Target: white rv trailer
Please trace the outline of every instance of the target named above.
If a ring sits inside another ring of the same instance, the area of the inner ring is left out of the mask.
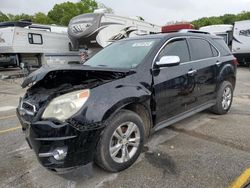
[[[69,50],[69,43],[70,41],[67,34],[67,27],[53,26],[33,24],[30,22],[22,21],[17,22],[6,22],[0,23],[0,67],[19,66],[23,61],[31,66],[40,66],[47,63],[66,63],[70,61],[80,61],[79,52],[73,52]]]
[[[217,35],[223,37],[224,41],[230,46],[230,41],[232,41],[233,31],[233,25],[226,24],[223,24],[219,25],[213,25],[202,27],[198,30],[202,31],[209,32],[209,33]]]
[[[115,41],[125,38],[129,37],[149,34],[160,33],[161,31],[161,27],[147,22],[131,18],[124,17],[111,14],[101,13],[97,11],[96,13],[83,14],[72,18],[69,24],[68,31],[69,37],[71,40],[71,49],[74,50],[85,49],[89,49],[89,55],[91,56],[101,49],[105,47]]]
[[[250,20],[247,20],[243,21],[235,22],[234,26],[233,35],[232,51],[236,58],[241,62],[245,64],[247,63],[250,64]]]
[[[239,63],[244,64],[249,64],[250,62],[250,20],[246,20],[244,21],[239,21],[234,23],[234,25],[212,25],[200,28],[201,31],[204,31],[215,34],[224,38],[225,42],[227,43],[235,57],[238,59]]]

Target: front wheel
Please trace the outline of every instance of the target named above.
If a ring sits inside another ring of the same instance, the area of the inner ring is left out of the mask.
[[[232,104],[233,98],[233,88],[232,84],[228,81],[224,81],[220,86],[219,90],[218,90],[216,103],[211,109],[211,111],[217,114],[221,115],[225,114],[229,111]]]
[[[125,169],[129,167],[136,161],[140,154],[143,147],[144,141],[144,136],[145,132],[144,129],[143,122],[140,117],[140,116],[133,112],[128,110],[122,110],[117,113],[114,117],[109,120],[107,126],[104,130],[99,141],[96,151],[95,157],[95,161],[99,166],[108,171],[113,172],[117,172]]]

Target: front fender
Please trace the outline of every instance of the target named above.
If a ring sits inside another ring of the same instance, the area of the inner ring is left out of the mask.
[[[151,99],[151,91],[144,87],[143,84],[137,85],[122,84],[116,85],[112,83],[108,84],[108,86],[103,85],[95,88],[91,90],[90,97],[87,102],[84,106],[82,110],[69,120],[68,122],[72,122],[76,123],[81,126],[89,126],[93,125],[104,126],[105,121],[113,114],[125,106],[129,104],[136,103],[140,103],[148,101]]]
[[[103,116],[102,122],[103,121],[105,121],[114,114],[126,106],[132,104],[145,103],[149,101],[150,101],[151,96],[149,95],[144,95],[146,96],[136,97],[132,97],[124,99],[115,104],[109,109],[107,110]]]

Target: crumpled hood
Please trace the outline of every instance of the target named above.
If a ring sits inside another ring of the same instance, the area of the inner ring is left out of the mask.
[[[121,73],[126,73],[131,71],[129,70],[120,69],[102,68],[103,67],[97,68],[95,67],[85,66],[81,64],[62,64],[58,65],[45,65],[33,72],[28,76],[26,77],[21,86],[24,88],[31,84],[34,84],[38,82],[43,79],[44,79],[44,77],[50,73],[54,72],[67,71],[74,71],[93,72],[110,72],[110,73],[114,72]]]

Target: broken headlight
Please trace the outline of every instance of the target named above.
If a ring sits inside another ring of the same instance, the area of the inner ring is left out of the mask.
[[[61,121],[64,121],[79,111],[82,106],[84,105],[88,98],[90,94],[90,90],[79,90],[81,91],[77,91],[65,94],[60,96],[53,99],[46,108],[42,116],[43,119],[53,118],[57,119]]]

